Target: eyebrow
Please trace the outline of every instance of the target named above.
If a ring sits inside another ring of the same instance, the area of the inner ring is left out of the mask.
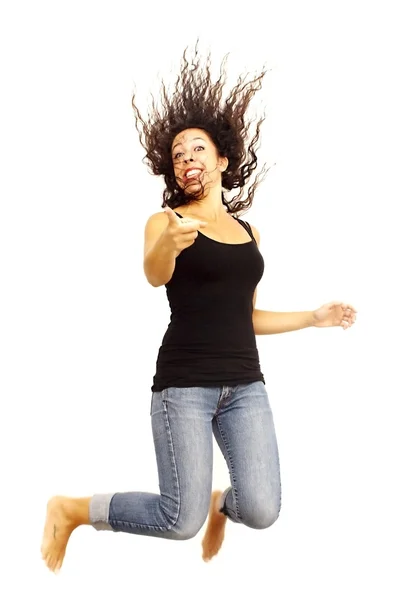
[[[204,142],[206,141],[202,138],[200,137],[196,137],[191,141],[200,140]],[[177,146],[182,145],[181,141],[180,143],[179,141],[177,144],[173,146],[172,150],[174,150]]]

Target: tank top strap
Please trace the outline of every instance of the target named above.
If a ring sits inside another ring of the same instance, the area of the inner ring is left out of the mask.
[[[254,237],[251,226],[250,225],[247,221],[244,221],[237,217],[234,217],[244,228],[248,233],[253,241],[256,243],[255,237]],[[174,211],[177,216],[181,218],[184,218],[178,212]]]
[[[254,242],[256,242],[255,238],[253,234],[252,229],[249,223],[240,219],[241,218],[235,217],[238,222],[243,226],[250,236]]]

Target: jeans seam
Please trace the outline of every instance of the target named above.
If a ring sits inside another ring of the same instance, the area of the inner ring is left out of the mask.
[[[227,438],[225,437],[224,432],[220,424],[219,416],[216,416],[216,421],[219,432],[224,445],[226,455],[229,465],[229,469],[231,476],[232,489],[232,493],[237,520],[242,521],[242,518],[240,513],[237,498],[236,477],[232,459],[230,452],[229,446],[227,442]]]
[[[176,516],[172,518],[173,522],[171,523],[169,528],[173,527],[179,518],[181,501],[180,494],[180,490],[179,479],[176,462],[171,428],[167,400],[167,394],[168,390],[166,388],[162,393],[162,404],[164,409],[165,421],[165,425],[169,442],[170,455],[171,459],[171,465],[174,479],[176,483],[176,490],[177,512]]]
[[[164,527],[149,525],[142,525],[133,523],[129,521],[125,521],[113,519],[109,524],[113,527],[122,526],[126,527],[130,527],[134,530],[159,531],[163,532],[170,531],[175,523],[168,526],[169,527]]]

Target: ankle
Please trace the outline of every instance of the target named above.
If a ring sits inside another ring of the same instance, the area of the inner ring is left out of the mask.
[[[90,497],[85,498],[74,498],[68,499],[68,503],[66,507],[65,506],[67,516],[69,520],[70,524],[73,529],[82,525],[90,525],[89,513]]]

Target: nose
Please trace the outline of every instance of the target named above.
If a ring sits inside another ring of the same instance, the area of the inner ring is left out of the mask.
[[[189,158],[184,158],[184,162],[186,163],[189,162],[193,162],[193,158],[191,157]]]

